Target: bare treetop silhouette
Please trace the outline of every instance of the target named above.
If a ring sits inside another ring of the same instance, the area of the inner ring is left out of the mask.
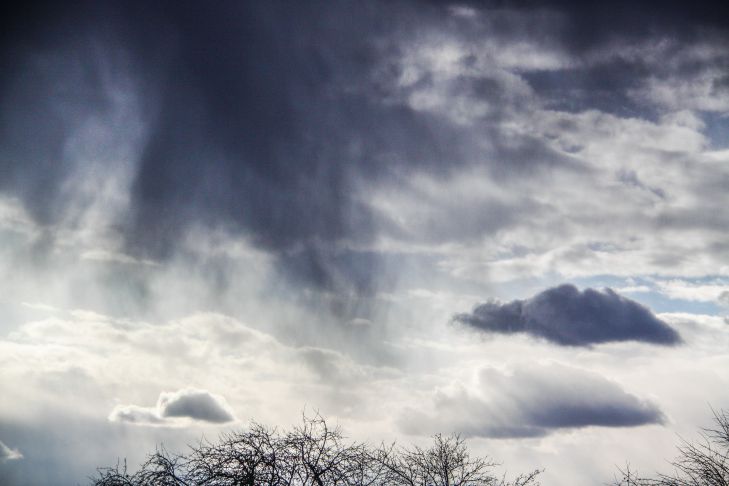
[[[444,436],[435,434],[431,445],[426,448],[417,447],[403,448],[395,444],[376,447],[361,443],[347,441],[339,427],[332,427],[318,413],[313,417],[303,417],[302,424],[286,432],[253,422],[246,430],[223,434],[217,443],[202,442],[197,446],[191,447],[187,454],[173,454],[160,446],[135,473],[129,473],[125,464],[99,469],[91,484],[97,486],[187,486],[198,485],[221,486],[272,485],[279,486],[385,486],[538,486],[537,477],[541,471],[536,470],[519,476],[511,481],[495,476],[492,471],[497,464],[485,458],[471,456],[463,438],[458,435]]]

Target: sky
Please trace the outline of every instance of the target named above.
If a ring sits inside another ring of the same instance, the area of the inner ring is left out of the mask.
[[[690,439],[711,421],[711,409],[729,408],[729,108],[729,4],[661,2],[660,7],[621,1],[416,2],[412,0],[319,2],[80,1],[3,5],[0,22],[0,484],[83,484],[96,468],[126,461],[132,470],[161,443],[171,452],[255,421],[285,427],[298,423],[303,412],[319,411],[354,440],[423,445],[437,432],[465,435],[473,452],[493,458],[508,476],[540,467],[543,485],[602,485],[627,463],[642,472],[665,471],[679,437]]]

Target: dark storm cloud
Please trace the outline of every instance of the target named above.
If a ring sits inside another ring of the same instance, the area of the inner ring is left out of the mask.
[[[483,370],[479,376],[479,392],[473,392],[462,389],[452,393],[439,392],[434,401],[436,415],[432,416],[419,411],[410,410],[400,418],[399,423],[405,432],[417,434],[427,434],[437,430],[454,430],[465,435],[496,438],[535,437],[543,436],[558,430],[580,428],[592,426],[611,427],[629,427],[664,423],[665,417],[657,406],[626,392],[617,384],[591,372],[556,364],[544,366],[518,367],[509,373],[493,369]]]
[[[601,291],[588,288],[581,292],[574,285],[567,284],[548,289],[528,299],[503,303],[491,302],[479,305],[470,313],[459,314],[454,317],[455,321],[480,331],[505,334],[524,333],[562,345],[580,346],[619,341],[641,341],[655,344],[670,345],[680,344],[681,338],[677,332],[655,316],[649,309],[608,289]]]
[[[451,15],[446,4],[422,2],[266,2],[77,2],[60,5],[39,3],[4,12],[0,72],[0,190],[20,198],[36,220],[49,224],[64,219],[70,199],[66,183],[97,167],[80,167],[68,149],[70,140],[89,118],[105,116],[114,106],[107,80],[129,75],[139,100],[144,130],[134,170],[128,215],[109,223],[124,236],[124,250],[142,259],[165,259],[179,250],[179,241],[191,226],[222,227],[277,255],[279,268],[308,286],[373,292],[378,256],[340,248],[368,245],[384,228],[357,194],[361,189],[419,169],[440,176],[479,159],[498,177],[531,177],[534,168],[579,165],[536,136],[510,133],[503,127],[513,111],[524,111],[530,97],[509,95],[514,86],[488,72],[455,75],[442,103],[447,108],[458,96],[466,107],[482,101],[490,112],[473,117],[472,126],[461,126],[440,112],[414,109],[405,99],[413,91],[435,86],[434,76],[426,72],[410,87],[401,87],[403,53],[433,32],[477,46],[485,39],[497,39],[503,46],[524,39],[576,58],[577,67],[563,67],[556,77],[535,69],[513,68],[556,107],[568,97],[581,108],[591,103],[612,107],[647,76],[645,61],[623,59],[580,63],[622,35],[633,40],[670,32],[692,32],[704,23],[717,26],[717,15],[701,7],[682,17],[673,3],[657,12],[591,2],[472,3],[483,14],[476,21]],[[482,222],[469,235],[515,220],[519,207],[503,213],[476,208],[474,214],[496,214],[499,220]],[[463,66],[478,62],[478,48],[461,59]],[[429,239],[457,240],[463,235],[444,232]]]
[[[97,4],[71,3],[67,9],[34,7],[34,14],[13,13],[17,24],[32,23],[33,29],[14,28],[4,47],[1,139],[2,188],[22,198],[35,217],[46,223],[62,217],[63,182],[74,175],[73,162],[63,155],[70,136],[86,118],[103,113],[109,101],[91,45],[110,46],[127,54],[117,69],[134,77],[144,108],[145,140],[132,189],[131,214],[123,223],[128,252],[145,257],[164,258],[175,251],[177,240],[191,224],[220,225],[249,236],[255,243],[281,255],[302,254],[307,262],[294,267],[315,285],[331,283],[326,264],[334,241],[367,241],[373,237],[371,215],[352,195],[356,179],[384,177],[392,167],[404,165],[449,170],[448,160],[459,160],[459,134],[445,122],[417,114],[405,105],[382,103],[372,74],[379,60],[397,48],[395,27],[409,29],[408,12],[413,13],[415,6],[312,3],[257,3],[219,2],[213,9],[198,2],[109,2]],[[369,283],[356,276],[350,285],[366,288]]]

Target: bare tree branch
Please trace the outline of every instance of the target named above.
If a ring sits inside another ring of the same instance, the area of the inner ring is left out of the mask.
[[[400,448],[395,445],[372,448],[365,444],[347,441],[339,427],[330,427],[321,415],[317,413],[312,417],[303,416],[302,424],[285,433],[253,422],[246,431],[223,434],[215,445],[203,440],[186,455],[172,455],[161,446],[135,474],[128,474],[126,465],[99,469],[91,484],[98,486],[251,486],[256,485],[293,486],[538,486],[536,478],[540,471],[524,474],[509,483],[492,475],[491,471],[496,464],[484,458],[470,456],[464,440],[457,435],[447,437],[435,435],[431,446],[425,449],[418,447]]]

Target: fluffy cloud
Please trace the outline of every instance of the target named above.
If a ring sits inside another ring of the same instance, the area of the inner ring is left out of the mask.
[[[556,364],[545,366],[519,366],[508,372],[488,367],[480,373],[475,390],[471,391],[462,386],[454,390],[441,390],[435,394],[432,413],[411,409],[401,416],[399,423],[404,432],[415,434],[426,434],[441,430],[454,430],[469,436],[500,438],[544,436],[556,430],[580,428],[592,426],[613,427],[631,427],[649,424],[662,424],[666,419],[657,406],[626,392],[617,384],[591,372]]]
[[[114,408],[109,416],[109,420],[114,421],[150,425],[173,425],[178,423],[177,419],[189,419],[196,421],[214,423],[223,423],[235,421],[233,413],[226,401],[222,396],[212,394],[205,390],[199,390],[191,388],[187,388],[174,392],[161,392],[155,408],[146,408],[133,405],[119,405]]]
[[[562,345],[580,346],[617,341],[633,340],[666,345],[678,344],[682,340],[677,332],[658,318],[647,308],[608,289],[600,291],[589,288],[581,291],[572,285],[567,284],[548,289],[526,300],[516,300],[505,303],[490,302],[477,306],[472,313],[455,315],[454,321],[484,332],[509,334],[524,333]]]
[[[12,449],[5,444],[0,440],[0,462],[7,461],[23,459],[23,455],[16,449]]]

